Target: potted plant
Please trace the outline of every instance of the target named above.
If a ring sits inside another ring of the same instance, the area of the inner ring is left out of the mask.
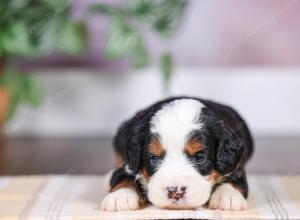
[[[187,0],[162,0],[158,1],[144,0],[129,0],[125,5],[119,6],[114,6],[106,4],[97,3],[90,8],[92,13],[104,15],[110,17],[110,22],[107,33],[106,46],[106,56],[110,59],[117,59],[124,56],[128,56],[131,58],[133,67],[138,68],[144,67],[149,63],[151,56],[147,44],[145,34],[150,31],[156,33],[163,41],[173,36],[181,23],[187,4]],[[160,65],[163,78],[165,92],[168,92],[169,83],[173,70],[173,55],[167,50],[160,55]]]
[[[69,54],[79,54],[86,46],[86,31],[85,26],[81,23],[72,21],[70,17],[70,5],[68,0],[2,0],[0,3],[0,98],[0,128],[2,129],[6,120],[12,117],[20,103],[27,103],[33,106],[37,106],[41,100],[41,92],[39,87],[32,75],[18,70],[14,63],[15,59],[21,57],[34,58],[48,54],[53,51],[56,50]]]

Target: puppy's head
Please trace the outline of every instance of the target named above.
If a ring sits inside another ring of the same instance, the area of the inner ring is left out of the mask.
[[[150,202],[155,205],[163,208],[180,209],[184,209],[198,207],[206,203],[210,196],[212,188],[219,178],[235,169],[241,158],[242,152],[242,148],[231,130],[225,128],[221,120],[211,111],[198,100],[188,99],[180,99],[165,104],[149,118],[149,129],[135,137],[137,148],[133,149],[129,156],[129,162],[130,168],[136,172],[143,178]]]

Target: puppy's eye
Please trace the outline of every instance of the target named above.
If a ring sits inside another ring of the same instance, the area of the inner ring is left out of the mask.
[[[160,163],[159,162],[162,160],[157,156],[154,155],[150,157],[150,162],[152,165],[156,165]]]
[[[203,163],[205,160],[206,159],[204,154],[201,152],[198,153],[193,156],[193,159],[198,163]]]

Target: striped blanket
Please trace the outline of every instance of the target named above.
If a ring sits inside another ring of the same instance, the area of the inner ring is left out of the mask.
[[[160,210],[154,207],[149,207],[143,210],[116,213],[102,212],[99,209],[101,199],[105,193],[105,177],[96,176],[22,176],[20,177],[4,177],[0,178],[0,220],[5,219],[34,219],[38,220],[47,219],[64,219],[68,220],[75,219],[82,219],[86,220],[99,219],[174,219],[178,218],[183,219],[300,219],[300,176],[249,176],[250,191],[249,204],[249,209],[245,211],[234,211],[236,212],[211,210],[202,208],[194,211],[190,210],[173,211],[169,210]]]

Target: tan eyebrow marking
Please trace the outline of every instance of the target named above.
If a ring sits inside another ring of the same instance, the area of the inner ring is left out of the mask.
[[[203,149],[204,145],[198,140],[194,138],[190,140],[189,140],[185,147],[185,151],[188,155],[192,156],[199,152],[199,151]]]
[[[149,146],[150,150],[151,153],[159,157],[162,156],[165,151],[163,147],[158,138],[154,138],[151,142]]]

